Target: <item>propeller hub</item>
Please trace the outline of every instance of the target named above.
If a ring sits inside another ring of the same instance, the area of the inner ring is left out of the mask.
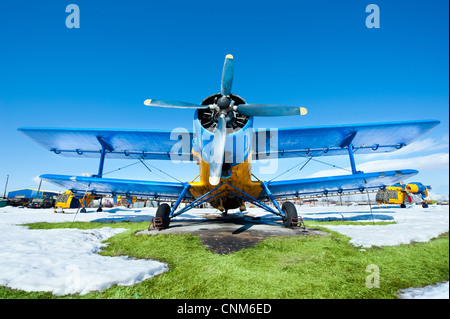
[[[221,96],[217,101],[217,107],[218,105],[220,109],[225,109],[230,107],[231,100],[226,96]]]

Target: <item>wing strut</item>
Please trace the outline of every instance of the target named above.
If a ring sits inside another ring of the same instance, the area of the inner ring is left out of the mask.
[[[96,137],[102,148],[101,149],[101,153],[99,165],[98,174],[93,176],[93,177],[97,177],[102,178],[103,172],[104,163],[106,152],[107,151],[111,152],[114,150],[113,147],[100,136],[96,136]]]
[[[358,171],[356,170],[356,166],[353,151],[353,144],[350,144],[348,147],[348,152],[350,160],[351,167],[352,173],[353,174],[358,174]]]
[[[350,134],[341,142],[340,147],[343,148],[347,147],[348,152],[350,160],[351,170],[352,170],[352,174],[358,174],[358,171],[356,170],[356,166],[354,158],[353,149],[354,149],[353,142],[353,141],[357,134],[357,131],[355,131]]]

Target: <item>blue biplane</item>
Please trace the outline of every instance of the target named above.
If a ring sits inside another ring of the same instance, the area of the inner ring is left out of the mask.
[[[98,173],[89,177],[66,175],[40,175],[41,179],[78,193],[85,193],[148,197],[156,200],[174,202],[172,207],[167,204],[160,205],[155,216],[160,228],[168,228],[171,219],[203,203],[208,202],[225,213],[230,209],[240,208],[244,212],[246,201],[281,217],[283,224],[289,228],[298,224],[298,216],[295,206],[288,200],[307,195],[328,195],[381,189],[416,175],[419,171],[408,169],[366,173],[356,169],[354,153],[362,154],[394,151],[406,146],[440,123],[436,120],[425,120],[401,122],[293,128],[253,129],[253,116],[277,116],[306,115],[307,109],[300,107],[260,104],[249,104],[241,97],[231,93],[233,78],[233,57],[227,54],[222,72],[221,91],[206,98],[199,104],[176,101],[167,101],[148,99],[143,102],[148,106],[175,108],[190,108],[195,110],[194,131],[80,129],[56,128],[19,128],[21,132],[48,150],[63,156],[78,157],[95,157],[100,159]],[[252,177],[251,160],[292,158],[297,157],[310,159],[314,157],[348,155],[352,174],[326,177],[275,181],[263,181]],[[197,161],[201,173],[191,182],[167,182],[103,178],[103,169],[105,158],[152,160],[168,160]],[[185,207],[179,208],[181,202],[187,203]],[[267,206],[267,202],[273,203],[273,207]]]

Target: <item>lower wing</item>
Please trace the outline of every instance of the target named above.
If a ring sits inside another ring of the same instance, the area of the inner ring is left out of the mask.
[[[53,184],[75,192],[99,194],[126,195],[127,197],[134,196],[139,196],[153,198],[160,200],[168,199],[169,200],[178,199],[187,183],[165,182],[116,179],[106,178],[90,177],[63,175],[51,175],[47,174],[39,176],[40,178]],[[193,201],[192,195],[187,191],[182,199],[185,201]]]
[[[270,191],[275,198],[294,198],[313,195],[333,195],[340,194],[344,192],[362,192],[368,189],[382,188],[394,184],[417,174],[417,170],[406,170],[391,171],[368,173],[362,173],[347,175],[313,178],[290,180],[268,182],[267,185]],[[262,192],[258,200],[269,200],[268,193]]]

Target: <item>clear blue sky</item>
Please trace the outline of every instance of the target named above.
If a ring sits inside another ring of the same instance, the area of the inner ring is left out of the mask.
[[[44,150],[16,131],[23,126],[146,129],[170,129],[176,127],[192,128],[193,111],[150,108],[142,105],[146,98],[167,99],[200,102],[204,97],[220,91],[220,78],[225,54],[232,53],[235,59],[233,91],[249,102],[306,106],[309,112],[306,117],[256,118],[255,127],[290,127],[428,119],[439,119],[442,123],[426,136],[417,151],[389,159],[417,161],[431,155],[429,165],[416,178],[435,187],[436,192],[448,194],[449,38],[448,1],[375,0],[365,1],[282,1],[195,1],[93,1],[83,0],[33,1],[0,1],[0,192],[2,196],[7,173],[10,177],[8,189],[37,188],[36,176],[46,173],[67,174],[96,173],[97,160],[60,157]],[[196,177],[198,167],[194,164],[173,165],[169,162],[151,163],[186,181]],[[140,164],[106,177],[159,180]],[[68,29],[65,24],[66,16],[65,8],[72,2],[80,7],[80,29]],[[381,29],[366,28],[366,6],[371,3],[379,5]],[[300,178],[330,167],[314,163],[291,178]],[[126,161],[112,160],[105,163],[105,172],[130,163]],[[327,158],[328,162],[348,167],[348,158]],[[280,173],[299,162],[288,160],[280,166]],[[356,157],[358,163],[385,159]],[[42,188],[55,189],[50,184]],[[397,168],[415,168],[401,165]]]

